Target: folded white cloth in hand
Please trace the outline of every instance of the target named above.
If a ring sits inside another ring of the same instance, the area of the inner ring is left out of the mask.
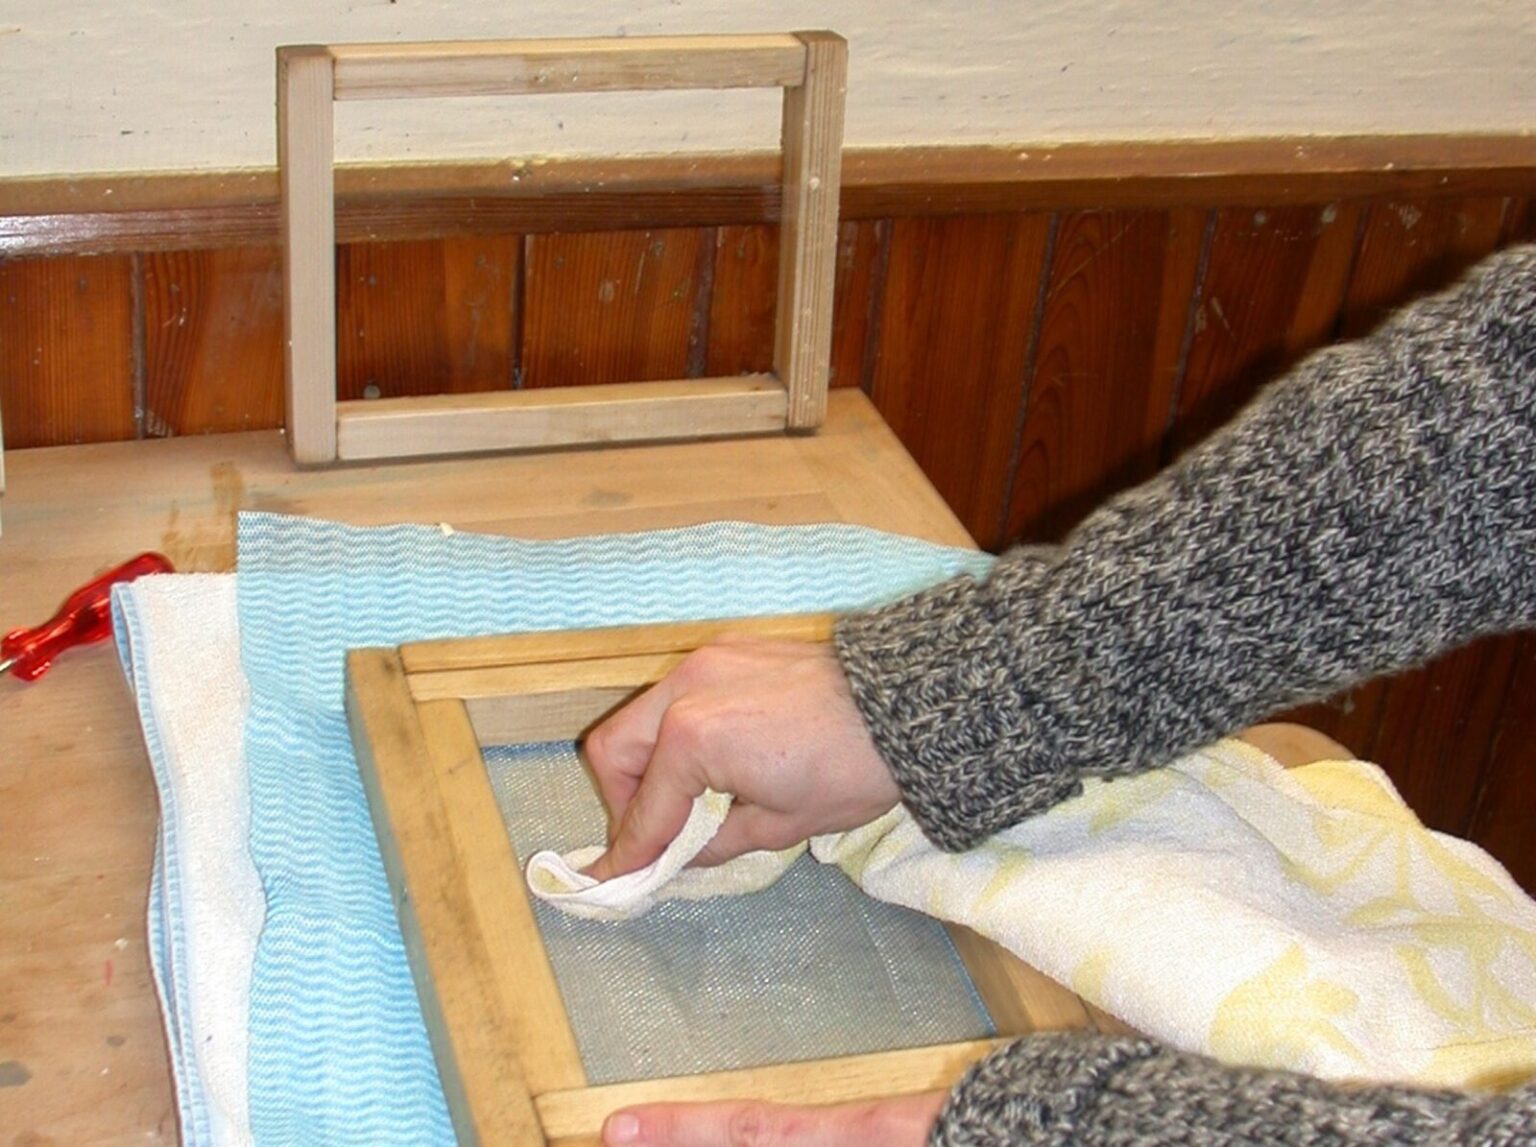
[[[641,915],[663,899],[695,900],[722,895],[738,895],[758,891],[771,885],[806,848],[804,843],[788,850],[752,852],[714,868],[686,868],[713,838],[729,812],[731,797],[708,789],[696,799],[683,828],[657,860],[638,870],[600,883],[582,871],[604,853],[603,846],[589,846],[563,855],[549,850],[535,853],[526,864],[527,882],[535,895],[572,915],[596,920],[621,920]]]

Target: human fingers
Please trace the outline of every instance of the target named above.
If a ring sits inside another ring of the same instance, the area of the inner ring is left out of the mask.
[[[731,1101],[696,1104],[655,1104],[616,1112],[605,1121],[602,1134],[605,1147],[839,1147],[921,1147],[947,1097],[938,1091],[891,1099],[820,1107],[778,1105],[752,1101]]]
[[[761,806],[738,802],[734,803],[715,835],[692,862],[697,867],[717,866],[746,853],[761,850],[779,850],[799,843],[804,837],[791,828],[783,814]]]
[[[698,721],[689,717],[687,705],[674,705],[663,715],[650,762],[624,812],[607,851],[585,871],[599,881],[630,873],[654,861],[681,831],[694,801],[706,788],[705,776],[694,767],[698,759]]]
[[[581,747],[609,816],[610,838],[614,836],[650,764],[661,725],[667,711],[684,687],[679,674],[675,670],[597,724],[584,737]]]
[[[681,698],[707,696],[720,690],[731,691],[744,675],[749,678],[758,668],[757,659],[774,653],[783,643],[767,643],[744,637],[739,643],[717,640],[690,653],[660,680],[595,726],[584,738],[582,748],[609,815],[612,838],[652,761],[663,724],[672,706]],[[753,654],[744,658],[732,645],[755,646]]]

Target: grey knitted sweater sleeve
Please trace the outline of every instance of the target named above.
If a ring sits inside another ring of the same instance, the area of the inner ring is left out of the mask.
[[[1454,290],[1410,307],[1368,339],[1318,352],[1265,391],[1231,426],[1162,475],[1099,509],[1059,549],[1018,551],[1003,558],[984,582],[962,578],[839,625],[835,642],[859,707],[914,816],[937,845],[960,850],[1079,791],[1083,777],[1122,775],[1157,766],[1277,710],[1382,672],[1410,665],[1481,634],[1536,625],[1536,246],[1494,257]],[[1013,1144],[1516,1144],[1536,1141],[1536,1086],[1501,1097],[1392,1088],[1347,1089],[1289,1073],[1240,1070],[1136,1040],[1038,1036],[1009,1045],[974,1068],[952,1094],[930,1140],[941,1147]]]
[[[1002,558],[984,581],[961,578],[838,625],[835,642],[856,701],[915,818],[938,846],[960,850],[1079,791],[1083,777],[1121,775],[1155,767],[1282,708],[1386,671],[1408,666],[1482,634],[1536,625],[1536,246],[1495,256],[1455,289],[1407,308],[1370,338],[1318,352],[1264,391],[1230,426],[1155,479],[1108,502],[1056,550],[1020,551]]]
[[[1299,1074],[1226,1067],[1206,1059],[1135,1039],[1046,1035],[1017,1042],[973,1067],[952,1095],[929,1141],[935,1147],[1002,1147],[1015,1144],[1091,1147],[1156,1147],[1177,1144],[1343,1147],[1368,1144],[1510,1147],[1536,1140],[1536,1089],[1528,1088],[1501,1096],[1396,1087],[1339,1087]]]

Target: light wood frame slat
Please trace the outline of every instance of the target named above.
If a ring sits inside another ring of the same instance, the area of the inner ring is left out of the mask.
[[[393,43],[338,45],[330,49],[335,62],[335,98],[339,100],[409,98],[456,95],[520,95],[545,93],[781,87],[790,89],[804,83],[807,62],[804,43],[793,34],[619,38]]]
[[[646,1101],[745,1098],[804,1103],[868,1100],[948,1086],[998,1041],[982,1040],[671,1078],[589,1087],[483,760],[482,745],[575,738],[600,716],[660,677],[689,651],[723,634],[816,641],[829,640],[834,617],[815,614],[434,641],[350,652],[347,664],[347,712],[359,766],[454,1126],[461,1142],[564,1145],[595,1143],[604,1117],[619,1107]],[[1002,1038],[1034,1031],[1098,1027],[1095,1013],[1072,993],[972,931],[951,927],[956,947]]]
[[[348,460],[388,459],[420,455],[533,448],[572,443],[593,444],[709,438],[783,430],[787,416],[789,396],[773,375],[759,374],[732,378],[649,382],[337,402],[335,426],[337,457]]]
[[[299,461],[333,460],[336,456],[336,321],[333,76],[330,56],[323,47],[294,47],[278,52],[278,158],[281,232],[283,252],[286,423],[291,454]]]
[[[539,1095],[533,1102],[546,1136],[552,1141],[597,1135],[607,1114],[621,1107],[657,1102],[705,1102],[749,1097],[768,1102],[803,1104],[827,1104],[917,1093],[951,1086],[974,1062],[997,1048],[1004,1041],[986,1039],[957,1043],[664,1079],[621,1083]]]
[[[768,35],[286,46],[278,49],[278,157],[284,280],[287,424],[292,457],[301,464],[575,445],[685,439],[815,430],[826,418],[847,60],[846,41],[829,31]],[[773,372],[751,376],[584,387],[562,390],[337,403],[336,346],[334,107],[335,101],[479,95],[774,86],[783,89],[783,216]]]

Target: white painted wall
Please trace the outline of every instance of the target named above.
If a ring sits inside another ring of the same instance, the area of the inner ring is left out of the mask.
[[[1536,2],[1529,0],[793,0],[775,5],[729,0],[223,0],[195,4],[184,0],[0,0],[0,176],[271,165],[275,160],[273,48],[280,43],[833,28],[850,38],[852,53],[847,141],[849,145],[998,144],[1074,140],[1305,134],[1536,130]],[[338,109],[338,158],[380,160],[736,149],[774,146],[777,114],[771,93],[669,93],[665,94],[341,105]]]

